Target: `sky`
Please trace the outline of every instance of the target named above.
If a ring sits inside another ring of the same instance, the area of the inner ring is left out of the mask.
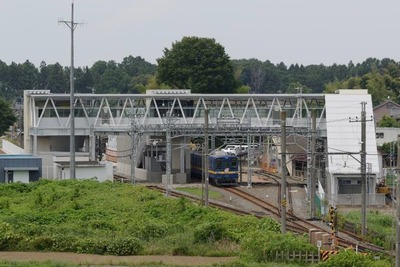
[[[267,60],[275,64],[283,62],[287,65],[298,63],[303,65],[320,64],[329,65],[336,64],[360,63],[370,57],[381,59],[388,58],[400,61],[400,0],[395,0],[74,0],[74,21],[81,24],[77,26],[74,32],[74,67],[92,66],[98,60],[121,62],[127,56],[140,57],[153,64],[163,56],[165,48],[171,48],[173,43],[180,41],[185,36],[195,36],[215,39],[217,43],[221,44],[231,59],[246,59],[255,58],[263,62]],[[71,33],[70,28],[58,20],[71,21],[71,8],[72,0],[0,0],[0,60],[7,63],[22,63],[28,60],[38,67],[43,60],[48,64],[59,63],[64,66],[71,65]]]

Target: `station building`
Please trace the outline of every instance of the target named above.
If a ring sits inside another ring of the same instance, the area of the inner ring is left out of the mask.
[[[265,148],[267,143],[276,147],[274,157],[266,157],[274,160],[275,166],[284,164],[280,161],[279,137],[281,132],[281,121],[280,116],[283,111],[287,113],[286,128],[288,136],[301,135],[304,153],[287,151],[286,153],[297,153],[292,169],[292,174],[300,172],[308,184],[311,162],[310,140],[313,134],[311,130],[311,111],[317,112],[316,127],[316,138],[319,146],[317,170],[319,197],[333,204],[356,205],[360,204],[361,180],[361,113],[364,105],[366,117],[366,133],[367,191],[371,197],[369,204],[373,205],[381,200],[375,193],[376,180],[380,174],[371,96],[364,90],[338,90],[336,94],[193,94],[188,90],[150,90],[145,94],[75,94],[75,111],[76,161],[80,162],[79,158],[87,158],[87,162],[102,162],[106,157],[113,160],[114,172],[133,180],[148,182],[165,182],[162,176],[167,174],[173,177],[172,182],[183,183],[190,182],[190,156],[193,140],[204,137],[205,129],[209,131],[211,150],[217,149],[218,139],[228,144],[229,140],[243,139],[246,145],[250,145],[256,142]],[[42,157],[42,168],[54,178],[68,175],[65,171],[62,175],[62,164],[57,164],[57,158],[68,158],[70,125],[69,106],[69,94],[53,94],[47,90],[29,90],[24,92],[24,152]],[[101,150],[102,145],[98,142],[104,138],[113,146],[109,153]],[[208,114],[208,127],[205,126],[206,109]],[[258,162],[250,159],[246,162]]]

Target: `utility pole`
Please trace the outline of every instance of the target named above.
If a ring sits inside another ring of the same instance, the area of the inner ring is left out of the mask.
[[[316,189],[316,152],[315,154],[316,146],[316,110],[312,110],[312,126],[311,147],[312,165],[311,169],[310,194],[311,217],[311,219],[315,219],[316,209],[315,201]]]
[[[396,228],[396,233],[395,254],[395,267],[400,267],[400,206],[399,202],[400,196],[400,176],[397,176],[396,201],[396,203],[393,198],[394,192],[392,189],[392,198],[393,206],[395,202],[396,204],[396,222],[395,220],[396,225],[395,230]],[[398,135],[397,140],[396,147],[397,145],[397,167],[399,167],[400,165],[400,135]],[[392,188],[394,189],[395,188],[394,183],[394,178],[392,181]]]
[[[367,200],[366,175],[366,112],[365,110],[366,102],[362,102],[361,105],[362,105],[361,120],[361,174],[361,181],[362,207],[362,219],[361,232],[362,236],[366,237],[366,204]]]
[[[399,203],[400,199],[400,176],[398,176],[397,179],[397,183],[396,202],[397,206],[396,207],[396,215],[397,219],[396,226],[396,250],[395,248],[396,253],[395,260],[395,267],[400,267],[400,224],[400,207]]]
[[[282,234],[286,234],[286,179],[286,113],[285,111],[281,111],[280,115],[281,123],[281,154],[282,176],[281,193],[281,230]]]
[[[361,149],[360,153],[361,181],[361,235],[365,237],[366,235],[366,216],[367,196],[367,184],[366,165],[367,167],[366,160],[366,110],[365,105],[366,107],[366,102],[361,102],[362,109],[361,112]],[[360,122],[357,118],[355,119],[348,118],[350,122]]]
[[[209,176],[208,172],[209,154],[209,147],[208,129],[209,125],[208,118],[208,110],[209,109],[205,108],[205,142],[204,140],[205,146],[205,151],[204,149],[205,157],[204,171],[205,173],[205,206],[208,206],[209,204]]]
[[[74,1],[72,1],[71,8],[71,21],[59,21],[59,23],[63,23],[69,27],[71,32],[71,55],[70,78],[70,179],[76,179],[75,162],[75,111],[74,106],[75,102],[74,95],[74,31],[76,27],[79,23],[74,23]]]

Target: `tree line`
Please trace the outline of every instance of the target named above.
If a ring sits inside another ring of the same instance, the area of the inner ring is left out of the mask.
[[[333,93],[336,89],[344,88],[355,89],[360,88],[367,89],[372,96],[374,106],[389,98],[400,104],[400,63],[388,58],[381,59],[369,58],[363,62],[355,64],[351,61],[346,65],[342,64],[334,64],[330,66],[321,65],[310,65],[306,66],[297,64],[286,66],[283,62],[275,64],[267,60],[263,61],[256,59],[231,59],[226,53],[224,47],[211,38],[186,37],[172,44],[171,48],[165,48],[163,56],[157,60],[157,64],[149,63],[139,56],[126,56],[121,62],[100,60],[89,66],[75,68],[75,93],[93,93],[116,94],[143,93],[146,89],[167,88],[191,89],[193,93],[300,93]],[[58,64],[47,64],[43,61],[38,68],[28,60],[19,64],[13,62],[9,65],[0,60],[0,97],[5,99],[12,100],[22,97],[23,90],[30,89],[48,89],[53,93],[68,93],[70,67]]]

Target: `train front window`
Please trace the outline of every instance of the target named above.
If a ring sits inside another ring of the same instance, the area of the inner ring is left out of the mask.
[[[231,166],[232,168],[236,168],[237,166],[237,159],[236,158],[232,158],[231,162]]]
[[[216,159],[216,169],[222,169],[223,163],[222,159]]]

